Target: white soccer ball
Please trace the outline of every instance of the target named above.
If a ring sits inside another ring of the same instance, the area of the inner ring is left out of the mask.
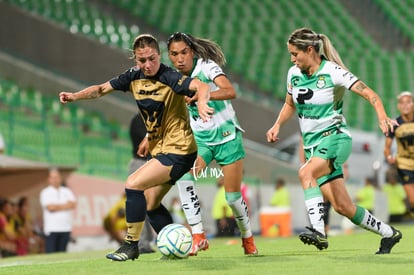
[[[172,259],[180,259],[187,258],[190,252],[192,245],[192,235],[190,231],[183,225],[179,224],[169,224],[162,229],[159,233],[157,237],[157,246],[162,255]]]

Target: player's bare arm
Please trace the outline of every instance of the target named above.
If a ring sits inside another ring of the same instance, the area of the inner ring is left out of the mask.
[[[60,102],[63,103],[71,102],[79,100],[93,99],[98,98],[107,94],[113,91],[114,90],[108,81],[102,84],[98,85],[93,85],[86,88],[80,91],[72,93],[73,92],[62,92],[59,94]]]
[[[223,75],[220,75],[214,79],[214,83],[216,84],[219,89],[214,91],[211,91],[209,100],[228,100],[235,99],[236,97],[236,92],[233,86],[227,77]],[[198,100],[198,95],[196,94],[192,97],[186,97],[186,103],[189,104]]]
[[[374,91],[361,81],[359,80],[351,87],[351,91],[355,92],[364,98],[369,101],[376,111],[379,123],[379,126],[382,132],[387,136],[389,131],[393,132],[393,127],[399,124],[394,120],[388,117],[385,111],[382,101],[378,95]]]
[[[219,89],[215,91],[212,91],[210,95],[210,100],[228,100],[235,99],[237,95],[235,90],[233,86],[227,77],[223,75],[219,75],[221,76],[217,76],[214,80],[214,82],[218,87]]]

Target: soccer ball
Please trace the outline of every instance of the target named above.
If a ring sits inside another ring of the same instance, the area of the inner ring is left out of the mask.
[[[190,231],[184,226],[180,224],[169,224],[163,228],[158,234],[157,239],[157,246],[161,254],[171,259],[180,259],[187,258],[190,252],[192,245],[192,235]]]

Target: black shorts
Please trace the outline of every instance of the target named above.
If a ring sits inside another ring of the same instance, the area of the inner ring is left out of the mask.
[[[167,153],[169,154],[159,154],[153,157],[156,159],[160,161],[164,166],[168,166],[172,167],[170,173],[170,175],[171,179],[169,183],[173,185],[174,185],[177,180],[178,180],[192,168],[197,157],[197,152],[194,153],[186,155],[182,155]]]
[[[397,169],[401,184],[403,185],[408,184],[413,184],[414,182],[414,171],[411,170]]]

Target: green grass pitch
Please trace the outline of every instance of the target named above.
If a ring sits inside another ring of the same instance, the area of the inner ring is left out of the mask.
[[[398,225],[403,234],[403,238],[394,248],[390,255],[374,255],[379,246],[380,236],[357,228],[354,234],[348,235],[333,236],[329,238],[329,246],[327,250],[319,251],[314,246],[303,245],[296,236],[285,238],[271,238],[255,237],[260,256],[254,257],[244,257],[240,241],[235,238],[237,244],[227,244],[230,239],[226,238],[210,240],[210,250],[200,252],[198,256],[182,260],[160,260],[161,253],[143,254],[136,261],[118,262],[112,262],[106,259],[105,254],[110,251],[93,251],[26,256],[7,258],[0,259],[0,274],[85,274],[92,275],[115,274],[162,274],[169,275],[178,274],[182,275],[189,274],[199,275],[208,274],[224,275],[229,274],[245,275],[250,274],[258,275],[275,274],[375,274],[414,274],[414,224]]]

